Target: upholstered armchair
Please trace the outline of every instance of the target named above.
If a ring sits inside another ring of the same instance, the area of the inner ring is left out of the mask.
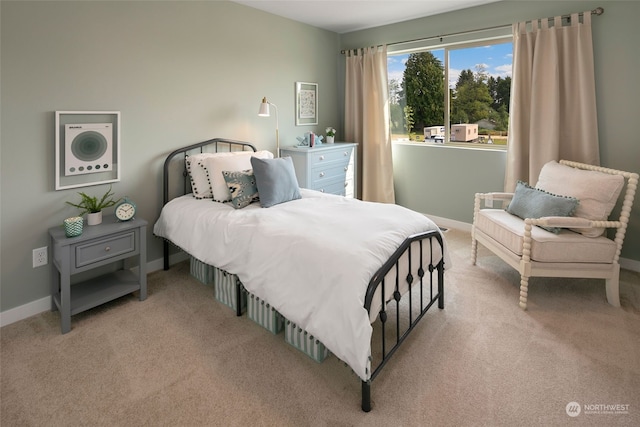
[[[607,301],[614,306],[620,306],[619,291],[619,259],[639,178],[638,174],[562,160],[547,163],[542,169],[535,188],[519,181],[514,193],[479,193],[475,195],[472,235],[472,263],[476,265],[478,241],[521,274],[519,307],[526,310],[530,277],[605,278]],[[619,218],[609,218],[623,189],[624,195]],[[606,229],[615,229],[611,239],[607,234]]]

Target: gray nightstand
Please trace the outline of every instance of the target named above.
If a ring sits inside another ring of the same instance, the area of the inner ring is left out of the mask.
[[[290,156],[293,161],[297,179],[300,187],[311,189],[323,192],[351,197],[356,197],[356,175],[357,143],[343,143],[323,144],[312,148],[306,147],[286,147],[280,149],[281,157]]]
[[[82,235],[75,237],[67,238],[62,225],[49,229],[52,255],[51,278],[52,311],[59,310],[61,317],[61,329],[63,334],[71,331],[71,316],[138,290],[140,302],[147,298],[146,266],[146,229],[147,223],[144,219],[136,218],[127,222],[119,222],[114,215],[104,217],[102,224],[84,227]],[[127,259],[136,256],[139,266],[137,275],[129,270],[123,269],[81,282],[71,286],[71,276],[83,272],[102,266]]]

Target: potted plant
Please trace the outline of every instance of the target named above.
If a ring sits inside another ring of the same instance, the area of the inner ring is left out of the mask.
[[[327,127],[326,130],[326,142],[330,144],[333,143],[334,143],[334,139],[336,134],[336,130],[335,129],[331,127]]]
[[[113,206],[121,200],[121,199],[114,200],[111,185],[107,192],[99,199],[96,197],[92,197],[83,192],[77,193],[81,196],[81,200],[79,203],[65,202],[68,204],[81,210],[79,217],[87,213],[87,225],[96,225],[102,223],[102,210],[109,207]]]

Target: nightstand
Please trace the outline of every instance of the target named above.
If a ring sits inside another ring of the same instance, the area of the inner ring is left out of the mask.
[[[147,223],[144,219],[138,218],[122,223],[112,215],[103,217],[103,221],[100,225],[85,226],[81,236],[66,238],[64,229],[60,226],[49,229],[52,254],[51,279],[52,311],[59,310],[61,317],[61,330],[64,335],[71,330],[71,316],[139,290],[139,301],[145,300],[147,295],[146,266],[146,229]],[[71,277],[76,274],[88,271],[103,266],[128,259],[136,257],[139,265],[137,274],[127,269],[122,269],[71,285]]]
[[[357,144],[341,142],[332,144],[322,144],[313,148],[294,146],[280,149],[281,157],[289,156],[292,158],[298,182],[301,187],[328,193],[352,197],[356,197],[356,174]]]

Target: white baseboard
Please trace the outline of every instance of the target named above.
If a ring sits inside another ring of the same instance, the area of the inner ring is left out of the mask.
[[[1,312],[0,313],[0,327],[5,326],[49,310],[51,309],[51,297],[47,296],[38,300],[30,302],[21,306]],[[433,220],[438,226],[455,229],[467,232],[471,232],[471,224],[444,218],[429,215],[429,218]],[[640,261],[622,258],[621,257],[620,262],[621,267],[628,270],[636,272],[640,272]],[[163,259],[160,258],[147,263],[147,270],[149,273],[163,269]],[[188,254],[181,252],[170,256],[170,263],[171,265],[188,259]]]
[[[51,309],[51,297],[49,296],[31,302],[15,308],[0,312],[0,327],[5,326]]]
[[[42,313],[51,309],[51,297],[48,296],[2,312],[0,312],[0,327],[8,325],[35,315]],[[148,273],[164,269],[163,257],[147,263],[147,269]],[[185,260],[188,259],[188,254],[181,252],[170,256],[170,264],[172,265]],[[132,271],[136,272],[137,268],[136,266]]]

